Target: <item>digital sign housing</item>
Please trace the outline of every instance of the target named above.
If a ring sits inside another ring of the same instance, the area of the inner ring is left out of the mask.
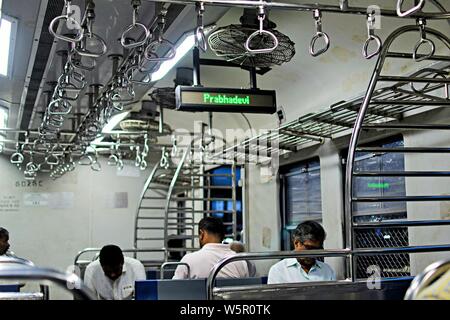
[[[275,91],[263,90],[239,89],[217,88],[194,87],[184,86],[178,86],[176,89],[176,109],[182,111],[196,111],[201,112],[205,111],[222,112],[251,113],[257,113],[272,114],[276,112],[276,95]]]

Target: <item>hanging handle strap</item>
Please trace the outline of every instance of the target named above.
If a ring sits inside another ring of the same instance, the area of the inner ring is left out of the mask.
[[[415,6],[404,12],[402,10],[402,6],[404,2],[404,0],[398,0],[396,8],[397,14],[400,17],[406,17],[411,15],[417,12],[423,8],[425,4],[425,0],[420,0]]]
[[[66,0],[65,3],[66,10],[66,14],[57,17],[52,20],[49,26],[49,32],[57,39],[67,42],[78,42],[82,40],[83,38],[83,33],[81,32],[82,28],[81,24],[75,19],[71,17],[71,0]],[[55,30],[56,25],[63,21],[73,24],[75,29],[78,30],[78,34],[74,37],[70,37],[62,35],[63,34],[58,34]]]
[[[425,31],[426,20],[422,19],[418,19],[417,22],[420,32],[420,39],[416,44],[414,47],[413,54],[413,59],[417,62],[423,61],[428,59],[430,58],[434,55],[436,48],[434,42],[426,37],[426,29]],[[419,49],[424,46],[429,46],[429,52],[423,55],[419,55]]]
[[[196,4],[197,8],[197,27],[195,33],[195,46],[201,50],[201,51],[206,52],[208,47],[206,37],[204,31],[204,27],[203,18],[205,10],[204,4],[205,3],[201,2]]]
[[[144,45],[150,35],[150,31],[148,29],[144,24],[137,22],[138,18],[138,12],[141,4],[141,0],[132,0],[133,12],[133,22],[130,26],[126,28],[121,37],[121,44],[124,48],[129,49],[135,48]],[[143,31],[144,35],[143,39],[140,41],[127,41],[128,35],[132,30],[139,31],[139,30]]]
[[[365,43],[363,49],[363,55],[366,59],[370,59],[375,56],[379,54],[382,48],[382,42],[380,38],[376,35],[375,34],[374,30],[375,22],[375,16],[373,13],[369,13],[367,17],[368,38]],[[371,53],[368,52],[369,48],[369,46],[372,41],[376,41],[376,50]]]
[[[274,51],[278,46],[279,45],[279,41],[277,37],[271,32],[267,30],[264,30],[264,21],[266,17],[265,15],[265,11],[264,6],[259,6],[258,18],[259,22],[259,30],[256,31],[249,36],[245,44],[245,47],[246,51],[252,54],[257,54],[270,53]],[[273,46],[268,48],[256,49],[252,49],[251,47],[251,43],[253,39],[259,36],[264,36],[262,35],[266,35],[273,40]]]
[[[316,33],[313,37],[311,41],[309,50],[311,55],[311,56],[316,57],[324,53],[329,49],[330,45],[330,39],[328,35],[324,32],[322,30],[322,15],[320,11],[321,10],[316,9],[313,14],[315,22],[316,29]],[[321,38],[324,38],[325,45],[322,49],[316,50],[315,46],[317,41]]]

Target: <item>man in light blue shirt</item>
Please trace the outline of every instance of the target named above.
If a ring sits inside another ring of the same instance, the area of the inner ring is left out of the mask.
[[[313,258],[291,258],[282,260],[271,267],[268,277],[268,284],[305,282],[328,281],[335,281],[336,277],[335,273],[329,265]],[[305,221],[297,226],[293,234],[294,251],[317,250],[323,249],[323,244],[326,234],[322,226],[318,223],[314,221]]]

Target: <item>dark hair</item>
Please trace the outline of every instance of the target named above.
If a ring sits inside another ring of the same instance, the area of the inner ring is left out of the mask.
[[[323,243],[326,237],[326,233],[322,226],[318,223],[314,221],[306,221],[299,224],[294,231],[292,237],[294,241],[298,240],[302,243],[308,240],[317,241]]]
[[[203,230],[211,234],[213,234],[219,237],[222,242],[225,237],[225,227],[221,219],[214,217],[207,217],[200,220],[199,225],[199,230]]]
[[[3,239],[9,239],[9,234],[8,230],[7,230],[4,228],[0,227],[0,238]]]
[[[106,245],[101,249],[99,258],[101,266],[110,266],[112,267],[117,266],[124,263],[124,257],[122,251],[118,246],[114,245]]]

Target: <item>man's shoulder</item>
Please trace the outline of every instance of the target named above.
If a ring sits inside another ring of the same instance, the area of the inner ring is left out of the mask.
[[[332,267],[331,266],[324,262],[318,261],[316,261],[316,262],[321,269],[333,274],[334,274],[334,271]]]

